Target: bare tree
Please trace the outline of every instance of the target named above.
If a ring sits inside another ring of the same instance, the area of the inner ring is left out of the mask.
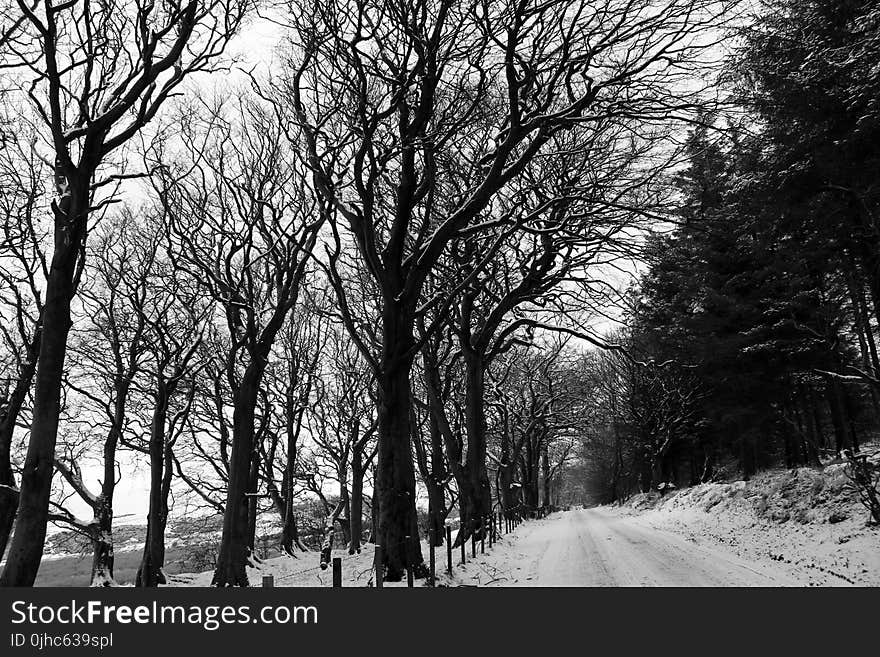
[[[247,495],[256,493],[259,453],[257,407],[272,347],[299,295],[322,221],[322,215],[314,210],[295,151],[288,146],[275,121],[256,104],[241,98],[235,115],[227,120],[221,107],[208,111],[208,124],[183,120],[189,154],[181,168],[185,175],[176,176],[168,169],[156,187],[171,226],[174,264],[200,282],[204,293],[214,299],[224,319],[229,351],[223,354],[223,374],[232,396],[233,415],[223,533],[214,584],[218,586],[248,586],[246,567],[255,514]],[[269,428],[263,420],[260,431]]]
[[[136,576],[136,585],[147,587],[167,583],[163,570],[165,554],[165,532],[169,511],[169,498],[174,475],[173,458],[175,445],[186,427],[197,389],[195,379],[207,364],[200,349],[210,306],[199,298],[197,285],[175,272],[166,254],[156,266],[150,288],[154,310],[146,320],[149,332],[149,361],[143,369],[151,384],[144,384],[150,410],[146,445],[139,448],[148,455],[150,466],[149,508],[143,557]],[[166,227],[159,224],[157,230],[164,239]]]
[[[80,532],[89,536],[93,546],[92,585],[110,585],[114,583],[113,516],[118,463],[117,453],[129,424],[130,396],[139,385],[149,349],[149,323],[154,313],[157,253],[161,233],[140,227],[141,218],[127,209],[108,220],[102,227],[93,246],[93,256],[86,270],[87,279],[78,292],[82,303],[70,348],[72,371],[66,386],[75,393],[75,399],[68,398],[71,407],[67,414],[66,423],[80,428],[67,432],[75,441],[74,447],[61,441],[65,453],[56,456],[55,466],[73,490],[92,509],[93,517],[86,526],[77,526]],[[102,475],[98,492],[91,490],[83,480],[74,453],[89,454],[89,443],[95,443],[101,454]],[[71,513],[52,516],[79,525]]]
[[[267,411],[272,416],[265,440],[260,446],[263,463],[262,470],[267,492],[282,523],[281,546],[285,553],[293,556],[295,549],[305,550],[300,540],[295,509],[297,494],[299,454],[308,411],[314,398],[314,389],[318,375],[318,362],[323,352],[322,346],[327,322],[312,310],[311,304],[301,302],[293,311],[276,344],[276,360],[267,372],[266,387],[269,400]],[[276,475],[279,468],[282,476]]]
[[[376,421],[372,372],[367,368],[355,346],[348,341],[342,326],[335,326],[328,331],[321,373],[316,386],[316,398],[310,417],[311,437],[316,449],[315,463],[328,462],[331,477],[338,485],[339,494],[337,506],[329,513],[341,522],[343,533],[351,554],[359,552],[363,537],[363,490],[366,471],[376,455],[375,442]]]
[[[79,284],[90,216],[113,200],[111,191],[125,174],[119,166],[110,168],[110,156],[117,153],[154,118],[170,95],[193,73],[210,70],[241,23],[250,3],[245,0],[220,0],[134,4],[114,0],[97,4],[77,1],[58,3],[45,0],[33,11],[30,4],[21,0],[16,5],[25,18],[15,37],[22,78],[19,95],[23,103],[29,100],[42,120],[43,142],[51,148],[57,198],[51,203],[54,225],[54,250],[47,277],[29,444],[22,476],[18,520],[0,585],[32,585],[39,567],[45,539],[68,334],[71,324],[71,301]]]
[[[419,347],[413,333],[417,317],[433,305],[450,302],[442,290],[427,290],[425,286],[447,246],[465,233],[494,229],[482,216],[500,192],[518,178],[533,159],[546,151],[554,136],[580,124],[637,112],[650,119],[668,115],[690,104],[671,84],[683,69],[678,67],[705,43],[698,40],[718,3],[707,0],[606,0],[597,4],[578,0],[554,3],[421,0],[404,5],[383,0],[338,0],[291,7],[299,54],[291,61],[287,90],[300,125],[304,126],[310,165],[316,188],[337,231],[328,266],[349,330],[376,374],[378,388],[379,448],[377,483],[379,503],[379,542],[383,545],[388,580],[400,579],[408,562],[423,573],[415,510],[415,480],[411,454],[410,370]],[[378,293],[381,348],[375,349],[361,337],[363,323],[372,324],[374,319],[353,316],[346,302],[348,270],[354,265],[367,270]],[[360,265],[350,263],[349,242]],[[446,157],[455,160],[455,166],[441,166]]]
[[[552,138],[552,156],[535,159],[495,202],[489,219],[497,225],[497,233],[466,236],[450,248],[446,261],[455,272],[454,279],[464,281],[455,299],[452,320],[463,367],[466,446],[461,463],[452,462],[461,496],[459,505],[465,537],[471,530],[482,531],[480,519],[491,513],[491,491],[487,468],[486,373],[493,360],[519,342],[528,344],[535,329],[573,333],[599,347],[606,345],[588,330],[588,319],[601,313],[616,294],[604,275],[609,263],[632,256],[643,218],[652,216],[658,200],[649,163],[662,141],[659,135],[639,141],[632,139],[633,127],[610,120],[605,126],[598,122],[588,130],[574,129]],[[665,156],[653,166],[668,164]]]
[[[561,382],[564,367],[566,340],[556,340],[541,351],[529,346],[517,346],[488,373],[491,381],[490,405],[495,415],[489,431],[494,437],[494,452],[488,455],[495,467],[497,495],[502,509],[507,515],[514,511],[533,512],[538,506],[540,463],[543,447],[551,442],[559,431],[570,431],[570,419],[565,411],[572,400],[571,388]]]
[[[40,220],[39,206],[44,197],[44,165],[33,149],[34,133],[22,120],[11,117],[3,123],[15,131],[17,138],[5,139],[0,151],[0,216],[2,220],[2,235],[0,243],[0,345],[0,364],[4,373],[0,379],[0,559],[4,554],[13,525],[18,504],[18,489],[13,468],[13,443],[17,426],[24,421],[23,413],[36,369],[41,333],[42,285],[48,270],[45,252],[47,229]]]

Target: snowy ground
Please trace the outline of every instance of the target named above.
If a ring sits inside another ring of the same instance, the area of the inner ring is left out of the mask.
[[[820,586],[851,585],[880,586],[880,528],[867,526],[867,512],[847,489],[842,465],[836,464],[821,470],[805,468],[764,473],[747,482],[706,484],[683,490],[662,500],[636,499],[627,507],[606,510],[653,529],[677,534],[694,546],[723,550],[755,564],[776,566],[778,572],[795,579],[803,585]]]
[[[696,545],[675,534],[654,528],[637,516],[624,514],[615,509],[595,508],[556,513],[544,519],[524,523],[498,545],[497,549],[462,568],[455,569],[454,583],[461,585],[492,586],[546,586],[550,587],[583,586],[795,586],[801,583],[776,563],[756,564],[740,558],[731,552],[706,545]]]
[[[790,574],[783,564],[769,560],[763,564],[750,562],[728,551],[705,545],[697,545],[675,534],[652,527],[646,519],[617,509],[599,508],[556,513],[544,519],[525,522],[482,555],[478,549],[475,559],[468,544],[465,566],[460,565],[460,549],[453,551],[453,577],[446,575],[446,547],[437,550],[438,586],[795,586],[807,583]],[[273,574],[276,586],[330,586],[332,572],[318,568],[318,553],[306,553],[298,558],[280,557],[268,560],[248,571],[252,585],[259,585],[263,575]],[[343,586],[368,586],[373,582],[372,555],[368,549],[359,555],[334,554],[343,558]],[[182,586],[210,586],[211,572],[172,576],[170,584]],[[405,586],[404,582],[385,586]]]
[[[285,555],[268,559],[248,568],[248,578],[251,586],[261,586],[263,576],[272,575],[275,587],[328,587],[332,585],[332,568],[320,569],[320,552],[314,551],[297,553],[295,557]],[[367,544],[360,554],[350,555],[344,550],[333,550],[332,557],[342,558],[342,583],[344,587],[365,587],[374,585],[373,558],[373,546]],[[197,573],[184,573],[169,576],[169,586],[185,586],[206,587],[211,585],[213,571]],[[386,586],[406,586],[406,581],[399,583],[387,583]],[[427,561],[427,547],[423,541],[422,549]],[[423,585],[423,581],[416,584]]]
[[[446,575],[446,546],[436,551],[439,586],[838,586],[859,585],[880,586],[880,528],[866,525],[867,513],[848,487],[843,464],[831,463],[823,469],[770,470],[748,481],[705,484],[664,495],[636,495],[626,506],[578,509],[523,523],[512,533],[504,535],[493,548],[473,558],[468,544],[465,566],[460,564],[460,550],[453,551],[453,575]],[[252,585],[259,585],[263,575],[273,574],[276,586],[331,586],[331,570],[320,570],[318,552],[269,559],[248,571]],[[373,585],[373,546],[367,545],[361,554],[333,553],[343,559],[343,585],[360,587]],[[181,586],[210,586],[211,572],[173,575],[169,584]],[[427,546],[423,543],[423,554],[427,563]],[[404,582],[385,586],[406,586]]]

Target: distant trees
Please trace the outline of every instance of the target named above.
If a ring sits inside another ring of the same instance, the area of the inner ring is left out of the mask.
[[[576,365],[576,353],[567,347],[567,340],[558,340],[542,350],[526,346],[515,347],[488,373],[493,383],[488,405],[492,410],[489,422],[490,448],[489,459],[493,470],[499,506],[508,517],[515,512],[533,515],[539,506],[553,507],[551,495],[554,478],[572,453],[577,437],[581,436],[589,420],[590,410],[583,402],[580,373]]]

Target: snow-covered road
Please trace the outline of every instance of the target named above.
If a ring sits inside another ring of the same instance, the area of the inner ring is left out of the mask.
[[[646,526],[636,517],[618,515],[606,509],[586,509],[554,514],[546,519],[524,523],[489,554],[480,557],[466,569],[471,578],[459,576],[461,580],[470,579],[483,586],[802,586],[782,569],[772,569],[743,561],[734,555],[694,544],[672,534]]]

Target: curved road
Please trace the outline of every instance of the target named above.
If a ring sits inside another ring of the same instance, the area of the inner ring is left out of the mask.
[[[483,585],[491,586],[802,586],[785,573],[746,562],[731,554],[696,545],[673,534],[643,526],[636,517],[619,516],[602,509],[584,509],[554,514],[546,519],[525,523],[520,526],[505,553],[503,562],[489,558],[483,563],[497,576]]]

